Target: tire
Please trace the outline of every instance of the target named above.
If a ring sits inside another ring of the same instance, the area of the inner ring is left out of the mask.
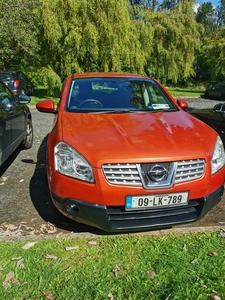
[[[22,149],[30,149],[32,147],[33,143],[33,128],[32,123],[30,119],[27,119],[26,128],[26,138],[22,145]]]
[[[56,221],[58,220],[58,221],[64,218],[64,217],[58,209],[57,209],[52,201],[52,199],[50,199],[48,204],[49,208],[50,216],[51,214],[52,219]]]

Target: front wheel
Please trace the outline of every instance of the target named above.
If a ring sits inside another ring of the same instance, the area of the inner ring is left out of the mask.
[[[22,148],[25,149],[30,149],[32,147],[33,143],[33,128],[32,123],[30,119],[27,119],[26,130],[26,138],[23,144],[22,143]]]

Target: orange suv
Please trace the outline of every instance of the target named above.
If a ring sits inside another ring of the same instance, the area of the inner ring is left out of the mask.
[[[222,141],[215,131],[185,111],[187,103],[181,100],[176,101],[158,81],[146,76],[130,74],[106,73],[82,73],[68,76],[64,84],[61,99],[56,106],[52,100],[45,100],[38,103],[36,107],[40,112],[56,114],[54,125],[48,137],[47,150],[47,166],[48,180],[51,197],[51,213],[54,218],[59,218],[63,215],[78,222],[97,227],[108,232],[128,232],[167,228],[175,225],[193,222],[201,218],[222,199],[224,189],[225,167],[225,156]]]

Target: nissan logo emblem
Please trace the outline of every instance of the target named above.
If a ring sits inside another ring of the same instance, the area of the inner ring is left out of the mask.
[[[162,165],[161,164],[158,164],[154,165],[149,169],[147,173],[149,177],[150,177],[152,181],[159,182],[165,180],[167,178],[168,172],[166,168]]]

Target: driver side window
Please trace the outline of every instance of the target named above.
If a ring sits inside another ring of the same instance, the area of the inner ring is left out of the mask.
[[[13,104],[14,100],[13,96],[7,88],[2,82],[0,85],[0,99],[1,105],[2,103],[5,107],[6,106],[10,104]]]

